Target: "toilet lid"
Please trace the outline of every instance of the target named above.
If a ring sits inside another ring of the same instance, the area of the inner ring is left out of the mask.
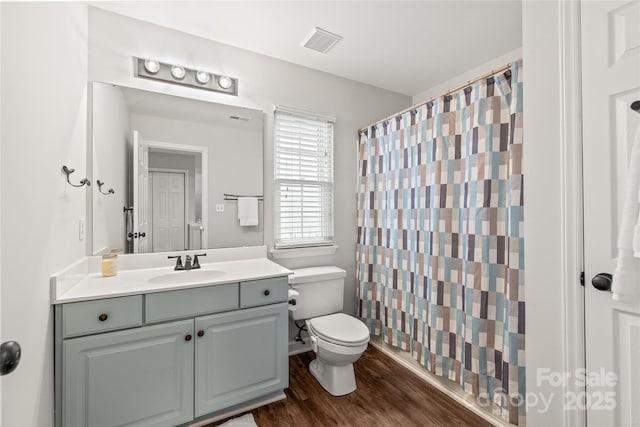
[[[329,315],[314,318],[309,321],[312,330],[320,337],[332,342],[348,345],[354,345],[369,341],[370,332],[366,325],[358,319],[343,313],[337,313]]]

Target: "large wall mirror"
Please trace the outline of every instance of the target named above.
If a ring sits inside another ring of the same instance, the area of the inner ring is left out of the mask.
[[[91,84],[91,151],[93,156],[92,215],[92,256],[120,249],[127,253],[137,253],[259,245],[263,244],[263,111],[214,103],[97,82]],[[243,215],[250,217],[251,221],[239,221],[237,196],[258,198],[243,200]],[[257,226],[254,219],[257,214]]]

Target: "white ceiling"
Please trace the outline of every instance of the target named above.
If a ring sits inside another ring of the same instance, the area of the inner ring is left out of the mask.
[[[412,96],[517,48],[521,47],[521,0],[485,1],[481,0],[469,1],[313,1],[299,0],[295,1],[243,1],[157,2],[143,1],[90,3],[100,8],[322,71]],[[327,54],[322,54],[302,47],[302,42],[315,25],[345,37]]]

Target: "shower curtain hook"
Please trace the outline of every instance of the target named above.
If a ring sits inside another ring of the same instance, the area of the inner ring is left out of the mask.
[[[70,182],[69,175],[75,172],[75,169],[70,169],[65,165],[63,165],[62,170],[66,175],[66,179],[69,185],[73,186],[74,187],[81,187],[85,185],[89,186],[91,185],[90,181],[86,178],[82,179],[79,184],[74,184]]]

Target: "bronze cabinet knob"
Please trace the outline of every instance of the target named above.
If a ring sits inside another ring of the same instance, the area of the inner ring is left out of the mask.
[[[106,321],[108,319],[108,315],[105,313],[103,313],[98,316],[98,320],[102,322]]]

